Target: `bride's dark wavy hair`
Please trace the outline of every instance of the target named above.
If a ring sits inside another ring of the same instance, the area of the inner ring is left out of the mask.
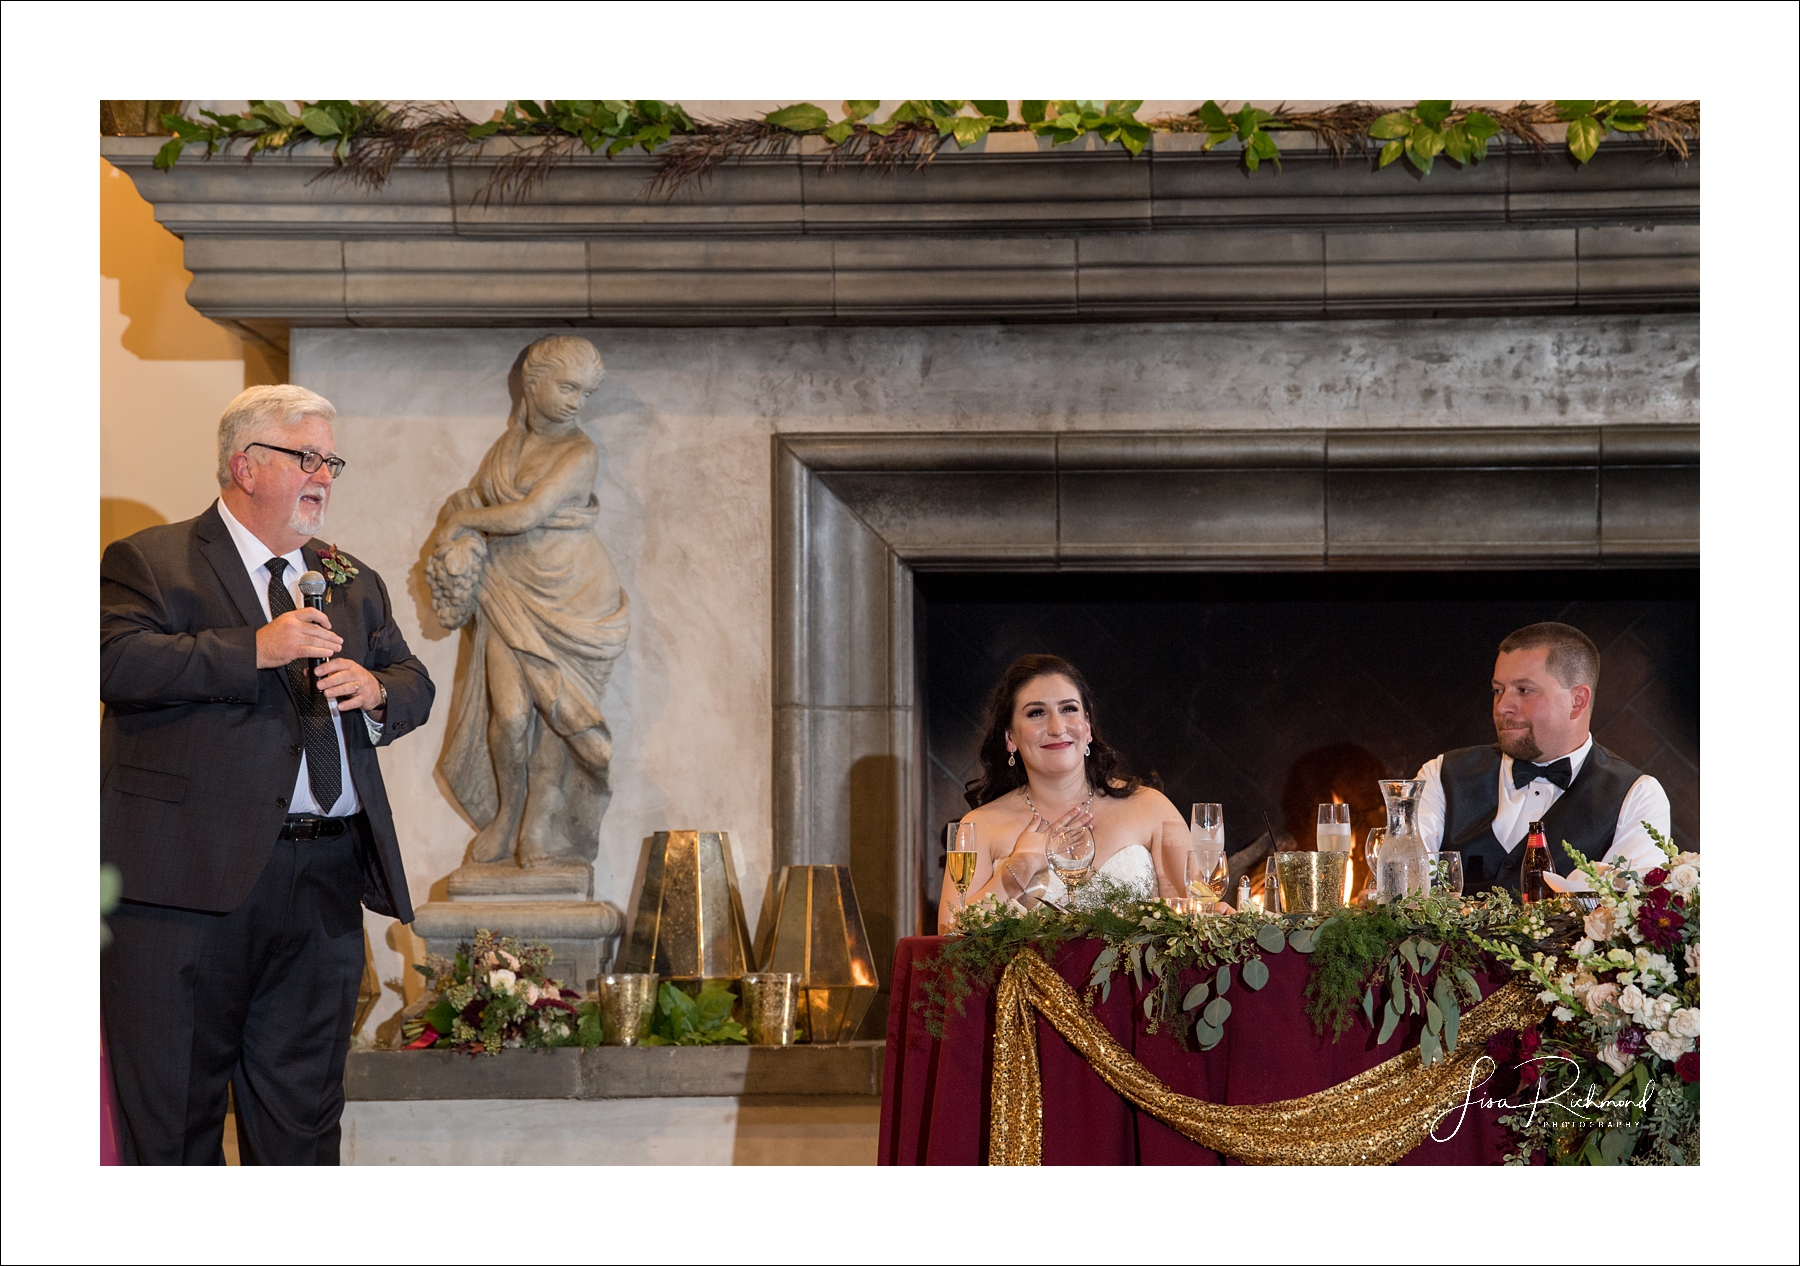
[[[1051,654],[1027,654],[1012,662],[988,699],[984,721],[984,734],[979,751],[982,775],[966,783],[965,798],[972,809],[994,800],[1027,783],[1027,775],[1022,761],[1009,766],[1006,738],[1019,692],[1032,680],[1049,675],[1061,675],[1074,683],[1092,731],[1086,763],[1087,779],[1097,794],[1119,798],[1130,797],[1144,782],[1127,770],[1119,753],[1101,738],[1095,721],[1091,690],[1084,676],[1069,661]]]

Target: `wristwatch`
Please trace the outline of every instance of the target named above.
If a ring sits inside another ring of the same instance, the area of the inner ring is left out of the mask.
[[[384,710],[388,700],[388,691],[384,684],[377,680],[378,689],[380,690],[380,701],[377,707]]]

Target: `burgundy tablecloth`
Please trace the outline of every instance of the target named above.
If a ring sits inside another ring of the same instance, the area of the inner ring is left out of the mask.
[[[1209,1052],[1185,1051],[1168,1032],[1150,1035],[1142,1015],[1143,994],[1127,974],[1115,976],[1108,1000],[1097,1003],[1096,1013],[1120,1044],[1174,1091],[1211,1102],[1254,1105],[1299,1097],[1336,1085],[1417,1043],[1421,1024],[1415,1019],[1381,1045],[1360,1021],[1335,1043],[1316,1034],[1305,1013],[1303,992],[1310,960],[1292,950],[1263,957],[1271,978],[1262,991],[1250,991],[1234,976],[1228,995],[1233,1007],[1222,1042]],[[896,949],[884,1072],[880,1143],[881,1164],[982,1164],[987,1157],[994,1001],[985,989],[965,999],[963,1014],[949,1013],[943,1042],[929,1037],[918,1005],[922,972],[941,948],[942,937],[903,938]],[[1222,1158],[1134,1107],[1105,1084],[1084,1058],[1040,1015],[1037,1027],[1043,1087],[1042,1157],[1045,1164],[1219,1164]],[[1471,1107],[1454,1135],[1441,1144],[1427,1140],[1400,1164],[1495,1164],[1511,1141],[1495,1110]],[[1101,943],[1086,939],[1064,946],[1053,966],[1078,989],[1084,988]],[[1483,981],[1484,994],[1502,981]]]

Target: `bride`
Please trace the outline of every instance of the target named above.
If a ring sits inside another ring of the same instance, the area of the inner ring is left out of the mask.
[[[1161,875],[1157,842],[1164,822],[1181,823],[1180,815],[1164,795],[1122,769],[1118,754],[1095,733],[1090,689],[1079,671],[1065,659],[1045,653],[1021,656],[1007,670],[988,703],[979,757],[983,773],[967,785],[966,797],[973,808],[961,821],[975,824],[977,860],[966,901],[972,902],[990,895],[1032,906],[1040,897],[1062,904],[1067,895],[1059,879],[1047,872],[1046,849],[1053,828],[1088,827],[1096,846],[1092,877],[1106,877],[1146,897],[1174,889],[1181,877]],[[947,882],[940,903],[938,930],[946,931],[963,901]]]

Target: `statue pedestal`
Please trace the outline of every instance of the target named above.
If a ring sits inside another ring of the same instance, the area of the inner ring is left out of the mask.
[[[426,940],[429,952],[453,958],[459,942],[472,939],[478,929],[548,944],[554,955],[548,974],[580,992],[589,993],[596,988],[596,977],[610,967],[625,923],[621,911],[610,902],[592,900],[592,871],[586,863],[574,862],[527,869],[508,864],[466,864],[449,877],[446,887],[452,900],[425,904],[417,910],[412,930]]]

